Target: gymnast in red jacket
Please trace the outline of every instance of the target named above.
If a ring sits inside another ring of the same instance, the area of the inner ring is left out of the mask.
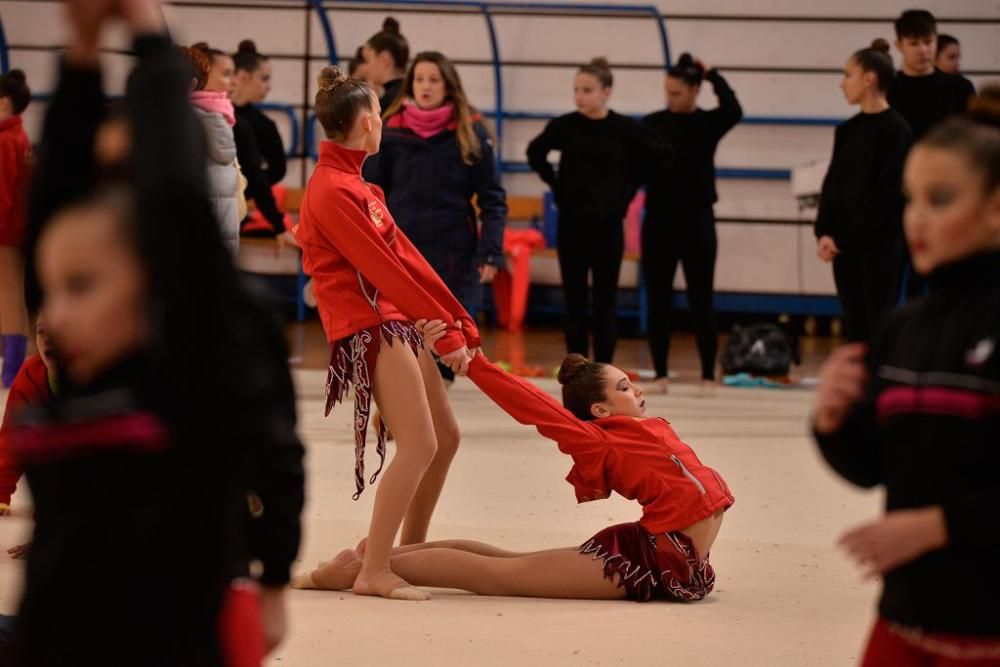
[[[21,468],[10,450],[9,434],[17,412],[28,406],[44,404],[54,396],[56,374],[55,361],[52,348],[44,329],[43,319],[39,316],[36,327],[36,343],[39,354],[26,359],[10,388],[0,430],[0,516],[9,514],[11,499],[22,473]]]
[[[389,554],[402,522],[402,545],[424,542],[429,522],[459,442],[458,427],[437,368],[413,322],[420,318],[444,321],[447,330],[433,346],[444,364],[464,376],[474,349],[480,347],[479,334],[470,317],[426,261],[394,223],[381,189],[362,180],[361,171],[364,160],[379,150],[382,124],[378,99],[363,82],[348,78],[336,67],[326,67],[320,75],[315,105],[317,116],[329,140],[321,142],[319,161],[307,187],[295,236],[303,251],[304,270],[313,278],[314,292],[331,351],[327,390],[327,415],[351,384],[355,390],[356,500],[365,486],[364,451],[372,397],[377,403],[385,420],[377,424],[379,461],[384,464],[386,424],[392,427],[397,443],[397,454],[387,468],[376,496],[364,567],[353,589],[356,593],[411,600],[426,600],[429,595],[409,585],[390,570]]]
[[[702,464],[691,448],[680,440],[666,420],[646,417],[642,389],[632,384],[625,373],[613,366],[591,362],[575,353],[565,359],[559,373],[565,407],[529,382],[504,372],[480,354],[470,364],[469,377],[494,401],[519,422],[535,426],[541,434],[558,442],[559,449],[573,458],[574,464],[566,480],[573,485],[579,502],[607,498],[612,491],[642,504],[643,516],[638,522],[611,526],[599,532],[580,546],[529,553],[514,553],[471,541],[444,541],[397,548],[391,559],[392,569],[415,585],[463,589],[486,595],[590,599],[673,600],[692,601],[703,599],[714,587],[715,575],[708,554],[719,532],[724,513],[735,501],[725,482],[716,471]],[[343,551],[332,561],[293,581],[295,588],[348,589],[359,571],[366,546],[364,541],[356,549]],[[429,342],[445,331],[441,324],[431,323],[429,328],[420,323]]]

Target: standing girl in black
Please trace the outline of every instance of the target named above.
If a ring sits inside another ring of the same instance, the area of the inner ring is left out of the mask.
[[[552,190],[559,212],[557,245],[566,311],[565,332],[567,352],[589,356],[587,318],[588,274],[592,273],[593,297],[594,361],[610,364],[614,354],[617,335],[616,303],[619,273],[624,250],[623,217],[641,181],[654,149],[646,133],[638,123],[609,109],[608,102],[612,92],[613,78],[606,59],[596,57],[591,63],[580,68],[573,83],[577,111],[551,120],[543,132],[528,145],[527,154],[531,167]],[[555,150],[562,152],[557,172],[548,161],[548,154]]]
[[[364,59],[366,80],[381,91],[379,100],[382,110],[388,110],[401,94],[409,58],[409,46],[407,40],[400,32],[400,24],[395,18],[387,17],[384,22],[382,30],[371,37],[362,48],[361,52]]]
[[[299,515],[303,501],[302,446],[295,433],[295,402],[282,331],[242,285],[225,248],[207,195],[201,129],[188,104],[190,74],[167,37],[158,1],[123,0],[113,3],[72,0],[69,4],[72,37],[45,120],[27,242],[42,289],[43,311],[60,371],[58,396],[41,408],[20,413],[10,442],[24,467],[35,505],[35,529],[15,634],[13,663],[24,667],[66,665],[189,665],[195,667],[262,664],[261,618],[269,646],[284,634],[283,589],[299,544]],[[94,140],[106,111],[98,57],[101,28],[116,14],[128,19],[138,63],[129,80],[124,104],[130,130],[128,163],[113,171],[128,176],[111,181],[95,161]],[[251,522],[246,498],[252,489],[265,509]],[[251,559],[261,563],[256,582],[249,582]],[[260,617],[252,590],[259,586]]]
[[[832,262],[838,295],[842,306],[847,337],[850,342],[867,342],[881,319],[897,300],[903,260],[902,227],[903,198],[901,189],[903,165],[912,141],[912,133],[906,120],[888,105],[886,93],[894,75],[888,42],[879,39],[869,48],[857,51],[847,61],[841,86],[848,103],[860,106],[861,112],[837,127],[832,159],[824,183],[815,231],[817,239],[817,255],[824,262]]]
[[[679,262],[683,265],[689,305],[694,319],[704,386],[710,387],[714,382],[718,332],[713,298],[717,240],[713,207],[718,198],[715,185],[715,154],[719,141],[742,119],[742,109],[734,93],[718,70],[708,68],[685,52],[668,72],[665,85],[668,109],[648,115],[642,122],[675,150],[672,160],[656,166],[647,186],[646,209],[642,233],[642,263],[647,292],[648,337],[656,374],[655,387],[665,394],[669,388],[668,369],[674,277]],[[719,106],[708,112],[695,105],[703,81],[711,81]]]
[[[490,136],[467,100],[458,74],[452,63],[439,52],[418,53],[406,77],[400,98],[384,113],[386,119],[380,151],[365,162],[364,173],[367,180],[383,187],[390,209],[397,212],[395,220],[470,314],[481,306],[482,284],[491,280],[503,265],[503,236],[507,213],[506,194],[500,182]],[[445,381],[454,381],[454,372],[440,365]],[[479,216],[471,202],[476,196]],[[483,220],[481,232],[476,218]]]

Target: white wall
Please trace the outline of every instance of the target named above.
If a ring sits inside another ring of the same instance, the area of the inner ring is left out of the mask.
[[[737,93],[747,116],[847,117],[852,113],[839,94],[837,72],[796,71],[838,69],[849,54],[879,36],[893,40],[891,18],[911,4],[905,0],[820,2],[816,0],[743,0],[712,4],[709,10],[701,0],[673,0],[655,3],[666,16],[672,55],[688,50],[721,69]],[[560,64],[582,63],[597,55],[607,56],[615,67],[614,108],[625,113],[646,113],[662,106],[662,50],[656,22],[649,16],[626,17],[590,16],[496,15],[495,22],[501,58],[511,64],[503,69],[505,108],[515,111],[557,113],[570,110],[573,68]],[[206,40],[218,48],[233,50],[241,38],[252,37],[262,52],[273,54],[274,84],[271,101],[293,105],[302,120],[315,90],[315,77],[328,55],[319,19],[299,2],[240,2],[224,1],[239,7],[167,7],[168,20],[176,41],[184,43]],[[719,289],[735,291],[832,293],[829,269],[813,258],[808,227],[722,222],[720,226]],[[414,52],[437,49],[464,63],[458,66],[471,101],[486,112],[496,105],[490,44],[485,22],[479,13],[422,13],[393,10]],[[736,128],[721,144],[718,155],[719,167],[785,169],[830,155],[833,128],[744,124]],[[58,4],[50,1],[0,0],[0,13],[9,43],[22,47],[10,50],[11,66],[25,68],[34,91],[51,91],[57,55],[53,48],[63,40]],[[992,74],[970,77],[978,85],[1000,74],[1000,0],[938,0],[918,3],[938,15],[941,30],[962,40],[965,70]],[[799,216],[786,181],[720,180],[718,217],[787,220]],[[340,56],[346,58],[379,28],[386,12],[342,7],[328,10]],[[503,149],[507,161],[522,161],[526,144],[545,124],[538,120],[507,121]],[[108,92],[121,93],[130,63],[128,55],[106,55]],[[531,174],[507,174],[505,184],[512,194],[538,195],[543,185]],[[293,160],[287,181],[297,187],[308,177],[309,161]],[[29,133],[37,139],[44,103],[36,103],[25,113]],[[126,36],[113,30],[105,39],[108,49],[127,49]],[[291,129],[285,115],[273,114],[287,140]],[[715,106],[710,85],[700,100],[703,106]]]

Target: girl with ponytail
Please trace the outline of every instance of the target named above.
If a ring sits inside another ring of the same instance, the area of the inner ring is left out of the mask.
[[[679,438],[665,419],[647,417],[642,389],[632,384],[626,373],[609,364],[595,363],[578,354],[567,355],[559,371],[562,404],[531,383],[501,370],[479,353],[470,364],[469,377],[505,411],[521,424],[532,425],[574,460],[568,479],[579,503],[607,498],[613,492],[642,504],[642,518],[637,522],[608,526],[578,546],[527,553],[512,552],[491,545],[465,540],[448,540],[394,549],[391,558],[392,569],[413,583],[427,586],[462,589],[483,595],[578,599],[698,601],[714,590],[715,574],[708,556],[721,528],[724,513],[734,502],[732,494],[719,473],[701,463],[694,451]],[[336,590],[355,586],[369,544],[365,540],[354,549],[344,550],[330,562],[294,580],[297,587]],[[427,344],[433,344],[448,328],[441,322],[418,322]]]
[[[840,86],[848,103],[860,106],[860,113],[837,127],[831,163],[824,181],[815,231],[818,258],[832,264],[838,294],[842,307],[847,338],[853,342],[868,342],[878,324],[897,302],[903,263],[902,214],[903,209],[902,182],[903,164],[914,138],[906,119],[889,106],[886,95],[894,73],[888,42],[879,38],[869,47],[857,51],[848,58]]]

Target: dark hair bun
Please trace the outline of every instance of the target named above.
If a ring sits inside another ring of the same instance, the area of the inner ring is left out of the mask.
[[[877,38],[871,42],[870,48],[884,53],[888,56],[890,53],[890,45],[888,41],[882,38]]]
[[[704,70],[701,64],[696,62],[693,56],[687,52],[683,52],[679,58],[676,66],[679,68],[691,68],[699,71],[700,72]]]
[[[318,85],[321,90],[328,91],[349,79],[348,75],[336,65],[331,65],[323,68],[318,77]]]
[[[593,58],[590,62],[590,66],[602,69],[610,69],[610,64],[607,58],[602,56]]]
[[[560,367],[558,373],[558,380],[561,385],[565,385],[572,381],[590,362],[587,358],[580,354],[576,353],[572,353],[565,358]]]
[[[394,18],[390,16],[385,19],[382,26],[382,30],[385,32],[400,34],[400,23]]]
[[[995,127],[1000,127],[1000,84],[988,84],[982,88],[978,94],[970,98],[968,105],[968,113],[975,121]]]
[[[258,51],[255,42],[252,40],[247,39],[240,42],[237,49],[238,53],[243,53],[258,54]]]
[[[18,69],[12,69],[5,75],[7,79],[23,85],[26,84],[26,75],[22,70]]]
[[[194,44],[189,48],[193,49],[206,52],[210,50],[209,43],[203,41]]]

